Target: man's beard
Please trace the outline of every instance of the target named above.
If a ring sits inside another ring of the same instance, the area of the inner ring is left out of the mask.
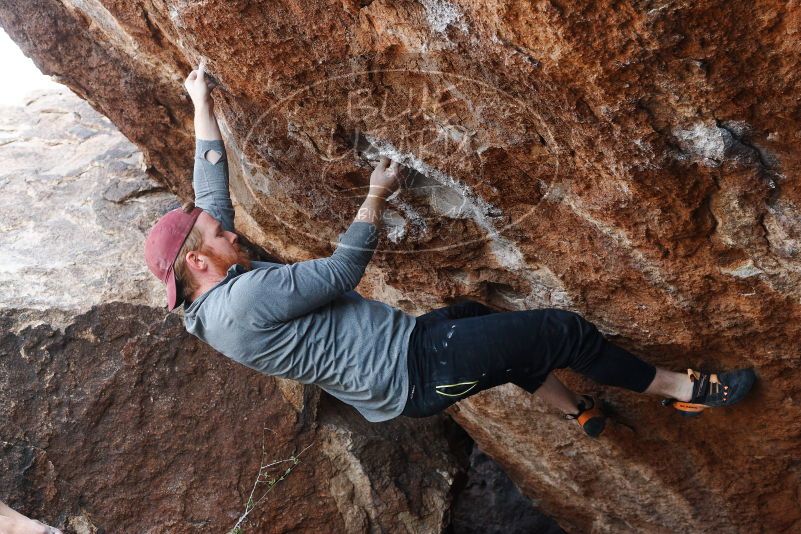
[[[251,270],[252,266],[251,262],[246,252],[242,250],[236,243],[234,246],[236,252],[228,254],[218,254],[210,250],[207,250],[203,252],[208,258],[210,263],[220,272],[227,273],[228,269],[235,264],[241,264],[247,271]]]

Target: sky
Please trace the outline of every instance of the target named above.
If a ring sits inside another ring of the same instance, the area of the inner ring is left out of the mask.
[[[38,89],[58,87],[60,85],[41,73],[31,60],[27,58],[1,27],[0,30],[0,70],[6,83],[0,83],[0,106],[21,105],[24,101],[24,97],[33,90]]]

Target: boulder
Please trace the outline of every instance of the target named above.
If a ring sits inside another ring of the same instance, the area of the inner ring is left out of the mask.
[[[797,339],[801,331],[801,187],[798,182],[799,90],[797,39],[801,10],[790,3],[686,2],[591,3],[433,0],[401,2],[152,2],[45,0],[24,3],[0,0],[0,23],[44,72],[55,76],[110,119],[143,153],[148,175],[183,199],[191,197],[192,109],[181,82],[202,58],[219,85],[214,98],[229,153],[239,229],[255,243],[291,262],[327,254],[352,217],[365,189],[370,162],[377,154],[392,155],[410,169],[405,189],[392,198],[382,241],[360,290],[416,314],[460,297],[471,297],[507,310],[552,306],[579,311],[619,344],[673,370],[754,366],[761,380],[750,399],[734,410],[707,412],[698,420],[683,420],[651,398],[599,387],[571,374],[566,380],[583,391],[599,391],[620,415],[605,439],[591,442],[530,396],[510,384],[482,393],[448,411],[523,490],[571,532],[790,532],[800,530],[801,371]]]

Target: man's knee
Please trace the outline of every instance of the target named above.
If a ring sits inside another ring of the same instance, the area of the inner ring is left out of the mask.
[[[452,307],[454,318],[459,318],[472,317],[486,315],[491,313],[495,313],[495,310],[477,301],[471,299],[467,299],[460,302]]]
[[[484,315],[497,312],[494,309],[480,302],[473,300],[468,300],[468,305],[475,313],[475,315]]]
[[[569,310],[551,309],[549,320],[565,339],[567,352],[564,356],[562,367],[567,367],[579,371],[590,365],[599,355],[603,345],[604,339],[597,327],[578,313]]]

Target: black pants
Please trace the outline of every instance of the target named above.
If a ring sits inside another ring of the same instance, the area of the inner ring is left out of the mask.
[[[409,393],[403,415],[411,417],[426,417],[439,412],[456,402],[488,388],[511,382],[533,394],[553,369],[568,367],[600,383],[642,392],[649,386],[656,373],[655,367],[604,339],[595,326],[576,313],[555,309],[545,309],[498,312],[473,300],[438,309],[420,316],[411,335],[408,355]]]

